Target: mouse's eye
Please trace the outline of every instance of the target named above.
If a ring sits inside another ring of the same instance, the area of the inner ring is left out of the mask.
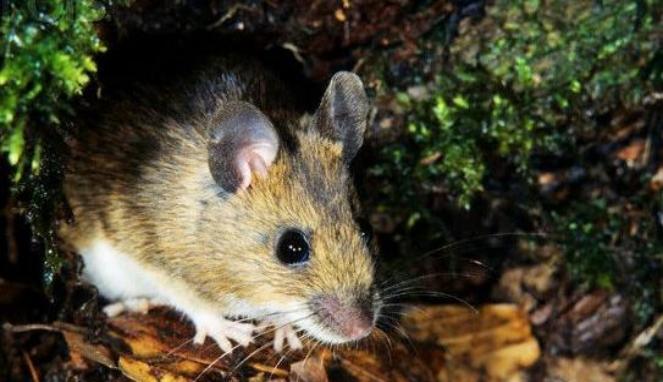
[[[288,230],[280,237],[277,247],[277,256],[281,262],[288,265],[299,264],[308,261],[310,254],[310,246],[304,234],[298,230]]]

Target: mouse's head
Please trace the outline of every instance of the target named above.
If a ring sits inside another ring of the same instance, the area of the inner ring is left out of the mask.
[[[315,338],[327,343],[340,343],[361,339],[372,332],[380,307],[380,298],[374,284],[374,262],[366,235],[355,219],[356,201],[348,166],[362,144],[369,107],[361,80],[354,74],[342,72],[333,77],[315,114],[298,128],[286,127],[291,135],[286,146],[268,117],[252,105],[242,102],[229,103],[215,124],[220,127],[212,134],[209,146],[209,166],[215,182],[224,192],[216,204],[208,206],[206,229],[211,242],[209,273],[221,272],[231,289],[219,290],[219,294],[230,292],[237,312],[244,315],[276,314],[277,322],[291,322]]]

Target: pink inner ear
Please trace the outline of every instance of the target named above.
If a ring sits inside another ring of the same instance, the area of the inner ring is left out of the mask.
[[[241,178],[239,186],[239,190],[245,190],[250,186],[252,178],[252,173],[256,173],[259,177],[266,177],[268,169],[276,158],[278,147],[270,142],[263,141],[251,144],[241,149],[237,157],[237,169]]]

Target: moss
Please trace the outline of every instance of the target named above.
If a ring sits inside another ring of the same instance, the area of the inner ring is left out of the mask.
[[[3,16],[0,26],[0,50],[2,57],[0,73],[0,149],[5,153],[14,173],[13,177],[17,197],[23,201],[27,218],[31,222],[34,232],[42,239],[45,246],[45,262],[44,283],[48,288],[62,263],[62,259],[56,249],[53,218],[60,201],[61,158],[61,134],[55,133],[62,128],[62,121],[71,116],[70,100],[81,92],[96,69],[94,55],[105,50],[96,33],[93,23],[103,17],[103,10],[91,0],[64,1],[56,0],[31,1],[11,0],[3,5]]]
[[[103,17],[102,9],[89,0],[67,1],[52,0],[40,1],[22,1],[11,0],[4,5],[1,29],[0,49],[3,58],[0,70],[0,109],[1,148],[8,156],[10,162],[16,169],[16,180],[20,178],[24,171],[36,170],[38,161],[33,163],[35,149],[26,150],[26,144],[36,145],[38,138],[33,132],[59,125],[64,115],[69,113],[67,100],[80,93],[96,67],[92,56],[104,49],[96,34],[93,23]]]
[[[375,175],[402,173],[410,183],[401,188],[426,192],[444,175],[449,192],[458,205],[469,208],[472,197],[483,190],[483,180],[493,157],[512,165],[525,178],[530,175],[532,154],[555,154],[563,149],[574,150],[574,136],[586,130],[594,131],[601,128],[592,117],[618,106],[635,106],[662,81],[660,65],[654,66],[658,44],[655,35],[655,27],[660,16],[656,7],[657,1],[603,1],[599,6],[589,1],[569,3],[565,1],[552,1],[543,6],[537,1],[520,1],[501,0],[490,7],[484,21],[461,34],[450,47],[450,69],[441,73],[424,99],[412,100],[405,92],[397,96],[409,115],[405,140],[386,148],[382,154],[383,161],[371,171]],[[399,192],[405,198],[411,197],[412,192]]]

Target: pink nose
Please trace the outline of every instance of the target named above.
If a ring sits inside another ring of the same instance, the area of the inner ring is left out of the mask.
[[[316,299],[316,304],[320,310],[319,314],[325,324],[349,340],[357,340],[369,335],[373,327],[373,314],[370,303],[360,303],[354,302],[350,303],[346,303],[333,296],[326,296]]]

